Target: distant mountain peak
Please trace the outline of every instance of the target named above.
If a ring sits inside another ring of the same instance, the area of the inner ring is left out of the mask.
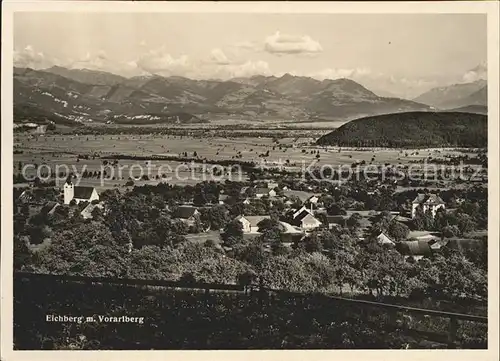
[[[287,72],[287,73],[284,74],[279,78],[284,79],[290,79],[295,78],[295,76]]]
[[[485,88],[487,87],[487,81],[483,79],[479,79],[472,82],[466,83],[459,83],[446,86],[437,87],[433,88],[414,99],[415,101],[430,105],[436,108],[441,109],[459,108],[471,105],[487,105],[487,93]]]

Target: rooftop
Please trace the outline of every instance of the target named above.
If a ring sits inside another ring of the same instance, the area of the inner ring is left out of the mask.
[[[418,196],[413,200],[413,204],[424,204],[422,203],[431,204],[445,204],[445,203],[438,195],[434,194],[418,194]]]

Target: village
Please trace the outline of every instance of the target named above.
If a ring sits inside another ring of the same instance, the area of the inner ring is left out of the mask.
[[[136,186],[125,190],[132,195],[144,195],[152,201],[146,205],[157,210],[158,214],[182,225],[180,233],[191,243],[211,242],[225,251],[230,251],[238,240],[248,242],[259,240],[269,251],[277,241],[281,247],[293,248],[305,243],[316,233],[326,230],[333,231],[340,235],[347,230],[360,242],[373,241],[382,246],[396,249],[402,257],[416,260],[431,256],[445,247],[460,249],[477,243],[485,233],[485,221],[476,213],[457,212],[457,209],[470,209],[473,201],[465,201],[468,196],[481,197],[481,189],[445,191],[446,202],[437,194],[426,189],[402,192],[395,198],[395,189],[379,183],[380,188],[364,185],[330,183],[319,188],[316,181],[306,182],[306,191],[296,190],[291,188],[304,189],[304,182],[285,182],[269,177],[246,182],[205,182],[185,187],[187,195],[180,199],[176,196],[171,198],[165,192],[165,184]],[[38,187],[31,184],[28,189],[16,188],[17,195],[15,205],[31,216],[39,214],[49,218],[60,212],[89,223],[94,217],[103,218],[109,211],[109,194],[117,195],[116,190],[106,190],[100,195],[95,187],[74,185],[71,175],[61,188]],[[38,233],[32,247],[37,250],[50,242],[50,237],[43,238],[44,231]],[[275,232],[271,237],[269,230],[274,228]],[[130,242],[129,249],[135,246]],[[324,192],[313,192],[320,189]]]

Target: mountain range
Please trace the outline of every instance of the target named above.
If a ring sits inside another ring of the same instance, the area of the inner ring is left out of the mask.
[[[405,99],[380,97],[354,81],[348,79],[326,80],[321,81],[311,78],[286,74],[280,77],[270,76],[256,76],[248,78],[235,78],[227,81],[215,80],[196,80],[180,77],[164,77],[155,75],[126,78],[109,73],[84,69],[70,69],[57,67],[41,70],[14,68],[14,113],[17,121],[43,119],[69,124],[77,122],[154,123],[178,121],[183,123],[204,121],[213,117],[224,117],[239,116],[257,120],[270,119],[305,121],[316,119],[346,120],[365,115],[421,110],[429,110],[429,106]]]
[[[106,72],[83,69],[71,69],[55,66],[44,70],[36,70],[28,68],[14,68],[14,114],[16,122],[51,120],[57,123],[72,124],[90,122],[106,122],[135,124],[158,123],[195,123],[217,118],[239,117],[258,120],[288,120],[297,122],[315,120],[349,120],[365,116],[413,111],[428,111],[437,104],[436,99],[451,92],[431,91],[429,96],[423,95],[412,101],[398,98],[379,96],[350,79],[322,80],[287,74],[280,77],[272,76],[255,76],[248,78],[235,78],[228,80],[195,80],[177,76],[165,77],[157,75],[139,76],[128,78]],[[472,90],[481,92],[482,88],[475,85],[468,88],[471,103],[453,102],[454,107],[480,104],[482,93],[476,95]]]
[[[414,101],[430,105],[438,109],[447,109],[460,108],[470,106],[480,106],[487,107],[487,82],[483,79],[468,83],[455,84],[448,86],[434,88],[422,94],[414,99]]]

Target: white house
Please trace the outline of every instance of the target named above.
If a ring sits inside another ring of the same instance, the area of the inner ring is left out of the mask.
[[[412,218],[415,218],[417,211],[417,207],[421,206],[424,213],[431,209],[433,218],[438,210],[445,207],[445,202],[438,196],[434,194],[420,194],[412,201]]]
[[[262,188],[258,187],[260,188],[255,188],[255,195],[257,198],[261,198],[265,196],[271,197],[275,197],[277,194],[275,190],[274,189],[266,188]]]
[[[270,219],[270,216],[242,216],[244,215],[237,217],[236,220],[240,221],[242,224],[244,233],[258,233],[258,225],[262,220],[266,219]]]
[[[383,232],[380,232],[378,236],[376,237],[378,244],[383,245],[388,245],[395,246],[396,243],[388,236]]]
[[[320,198],[320,197],[316,195],[313,195],[307,199],[305,203],[310,203],[314,205],[316,205],[318,202]]]
[[[259,183],[265,185],[267,188],[272,189],[273,189],[279,186],[279,184],[275,181],[271,179],[263,179],[259,180],[255,180],[254,183]]]
[[[311,230],[319,227],[323,224],[308,210],[306,209],[302,209],[306,207],[302,207],[299,211],[301,212],[297,213],[294,213],[293,221],[292,223],[297,226],[304,230]]]
[[[64,204],[69,204],[73,200],[75,200],[77,204],[81,202],[91,202],[95,200],[99,200],[99,195],[94,187],[82,186],[75,186],[69,181],[64,184]]]

